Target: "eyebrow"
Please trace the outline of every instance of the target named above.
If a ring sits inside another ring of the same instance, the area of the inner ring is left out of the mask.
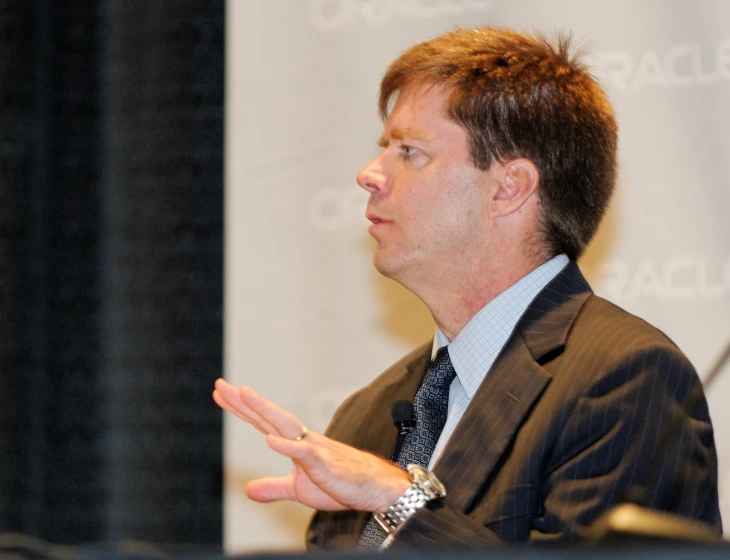
[[[429,136],[424,132],[408,127],[391,130],[390,137],[397,140],[402,140],[408,138],[423,140],[428,140]],[[390,144],[384,133],[378,141],[378,146],[385,148]]]

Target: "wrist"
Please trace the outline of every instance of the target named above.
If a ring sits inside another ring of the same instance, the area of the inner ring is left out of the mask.
[[[384,513],[389,509],[391,505],[404,495],[413,482],[412,476],[406,471],[397,466],[396,465],[397,473],[394,470],[394,475],[390,481],[384,493],[383,501],[378,509],[375,510],[374,513]]]

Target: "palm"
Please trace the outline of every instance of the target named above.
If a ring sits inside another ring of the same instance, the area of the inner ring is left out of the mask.
[[[314,482],[303,468],[295,463],[292,472],[288,477],[291,481],[292,493],[296,501],[314,509],[329,511],[334,511],[347,509],[347,507],[331,496],[324,490]]]

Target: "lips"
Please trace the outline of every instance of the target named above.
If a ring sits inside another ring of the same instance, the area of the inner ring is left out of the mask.
[[[381,229],[386,225],[390,223],[390,221],[382,218],[373,212],[369,211],[365,213],[366,218],[373,224],[368,228],[368,232],[373,236],[377,231]]]
[[[369,211],[365,213],[365,215],[367,219],[373,223],[374,224],[381,223],[388,220],[385,220],[380,217],[374,213]]]

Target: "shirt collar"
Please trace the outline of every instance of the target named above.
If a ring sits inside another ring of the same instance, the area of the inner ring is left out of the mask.
[[[523,313],[538,294],[569,262],[568,256],[561,254],[544,263],[519,280],[479,310],[450,343],[447,337],[436,327],[432,349],[432,359],[434,359],[438,350],[448,344],[450,358],[467,396],[471,399],[497,357]]]

